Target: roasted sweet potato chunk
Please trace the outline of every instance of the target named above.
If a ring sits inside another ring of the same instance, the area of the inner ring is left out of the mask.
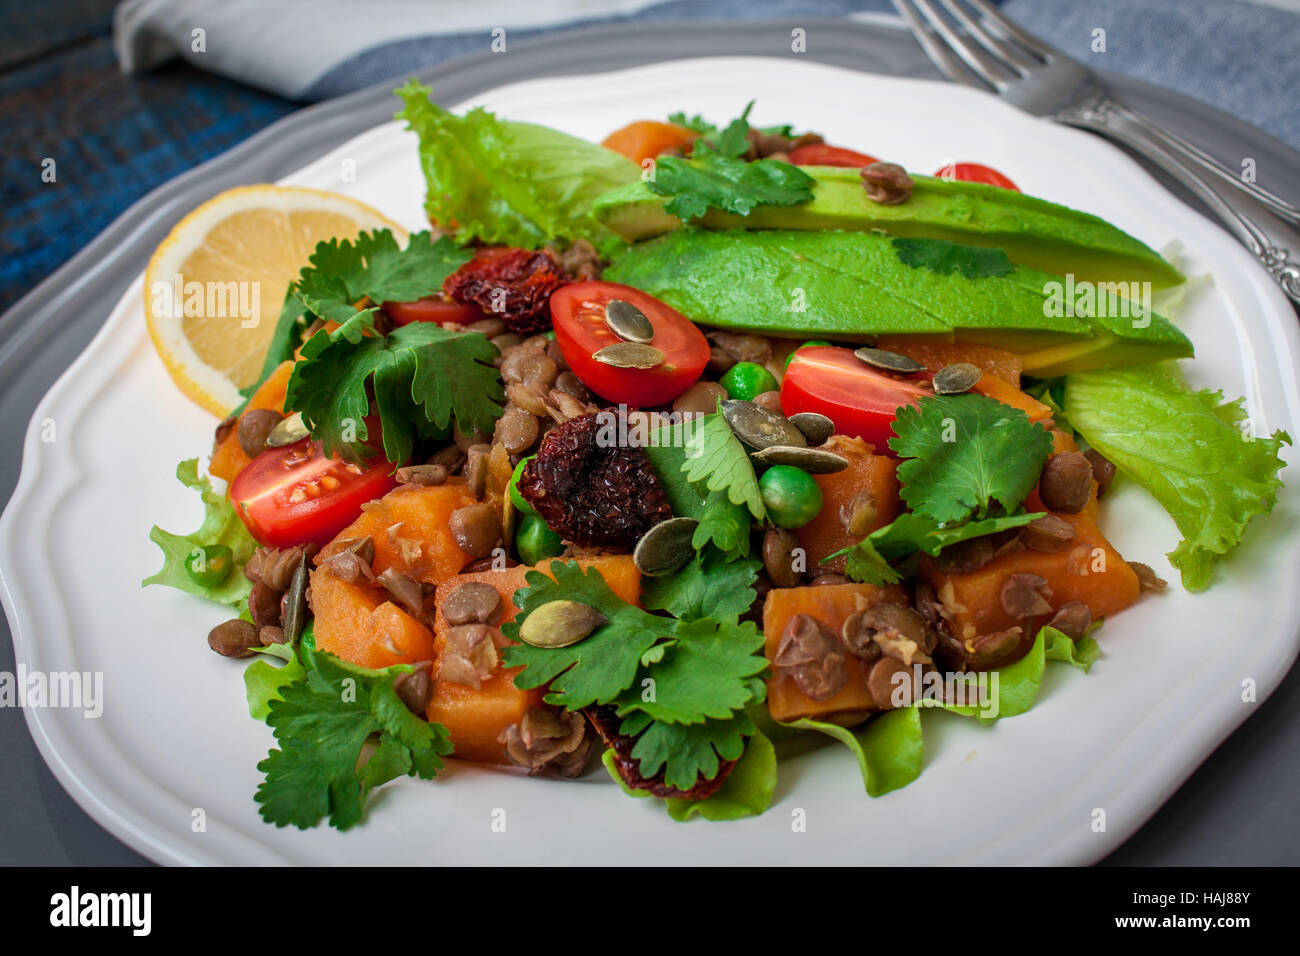
[[[901,586],[891,585],[881,588],[865,584],[851,583],[842,585],[774,589],[768,593],[764,606],[763,623],[766,657],[772,662],[786,627],[796,615],[806,614],[838,635],[850,614],[886,601],[900,603],[907,599]],[[772,717],[779,721],[791,721],[806,717],[820,719],[869,711],[877,709],[868,688],[868,665],[850,655],[845,655],[849,678],[843,688],[827,699],[815,700],[803,693],[794,681],[779,671],[767,680],[767,704]]]

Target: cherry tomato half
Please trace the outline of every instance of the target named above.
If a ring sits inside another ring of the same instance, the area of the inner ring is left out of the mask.
[[[891,427],[898,407],[917,403],[921,397],[934,394],[917,383],[892,377],[866,365],[848,348],[808,346],[798,349],[786,371],[781,389],[782,409],[787,416],[802,412],[817,412],[834,421],[836,433],[859,437],[874,445],[878,454],[889,454],[888,441],[893,435]]]
[[[236,477],[230,488],[230,498],[251,535],[266,546],[285,547],[310,542],[324,545],[361,514],[361,505],[390,491],[397,484],[391,465],[380,455],[370,467],[323,456],[318,442],[305,439],[288,446],[267,449],[255,457]]]
[[[822,144],[809,144],[797,147],[790,152],[788,162],[794,165],[849,167],[858,168],[867,166],[878,161],[876,157],[845,148]]]
[[[439,295],[426,297],[413,302],[399,303],[386,301],[382,305],[382,310],[391,320],[394,325],[401,326],[416,322],[452,322],[460,324],[467,324],[481,320],[488,316],[476,303],[464,304],[454,302]]]
[[[978,163],[952,163],[941,168],[934,174],[937,178],[987,184],[1020,192],[1015,183],[996,169]]]
[[[673,400],[697,380],[709,359],[709,345],[702,332],[689,320],[656,298],[629,286],[610,282],[589,281],[566,285],[551,295],[550,307],[556,338],[564,358],[572,370],[590,389],[609,401],[639,407],[659,405]],[[655,335],[649,344],[664,354],[664,361],[658,366],[646,369],[620,368],[598,362],[592,357],[598,350],[622,341],[605,323],[605,309],[609,302],[618,298],[637,307],[650,321]]]

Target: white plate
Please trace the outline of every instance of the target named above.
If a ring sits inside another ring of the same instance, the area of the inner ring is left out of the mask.
[[[1088,863],[1116,848],[1257,705],[1242,701],[1243,680],[1255,681],[1259,701],[1274,689],[1295,657],[1300,637],[1296,492],[1287,490],[1272,518],[1256,523],[1209,593],[1193,596],[1174,586],[1109,622],[1099,636],[1105,655],[1088,677],[1063,666],[1050,666],[1041,700],[1031,714],[986,728],[943,714],[925,715],[926,767],[917,783],[879,799],[866,798],[850,754],[834,745],[782,762],[776,803],[763,817],[734,823],[673,823],[653,803],[628,800],[598,771],[579,781],[538,780],[456,761],[435,784],[405,779],[381,790],[364,825],[350,832],[281,830],[262,824],[252,797],[271,735],[245,712],[241,667],[210,653],[203,637],[225,612],[174,590],[138,586],[160,561],[146,534],[153,523],[181,532],[197,525],[198,500],[171,477],[177,460],[207,453],[213,420],[178,394],[148,344],[138,285],[117,303],[100,334],[42,401],[28,430],[20,483],[0,522],[2,591],[19,662],[31,671],[102,671],[105,686],[103,717],[88,720],[75,710],[29,709],[25,714],[37,744],[62,784],[97,821],[150,859],[171,863],[877,863]],[[1281,427],[1300,434],[1300,329],[1284,299],[1242,247],[1162,190],[1132,161],[1097,138],[1028,117],[990,97],[950,85],[894,79],[775,59],[718,58],[668,63],[611,74],[542,80],[495,90],[472,103],[595,139],[630,120],[685,109],[723,120],[757,97],[756,123],[791,122],[923,171],[954,159],[986,162],[1008,173],[1025,191],[1102,215],[1157,248],[1181,239],[1190,274],[1212,272],[1215,282],[1180,319],[1198,347],[1190,378],[1246,398],[1258,434]],[[423,191],[413,136],[389,123],[342,145],[285,182],[345,192],[418,229]],[[1130,483],[1108,502],[1102,526],[1121,552],[1178,581],[1163,556],[1179,539],[1170,518]],[[806,833],[791,829],[794,810],[806,812]],[[343,181],[344,160],[355,161],[356,182]],[[505,810],[506,832],[493,831],[498,810]]]

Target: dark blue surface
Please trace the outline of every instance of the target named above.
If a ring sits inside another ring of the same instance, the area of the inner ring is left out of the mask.
[[[145,76],[127,77],[118,70],[105,20],[94,25],[92,35],[0,72],[0,135],[5,145],[0,165],[0,207],[5,212],[0,237],[0,312],[82,247],[140,197],[184,171],[224,151],[296,108],[297,104],[179,64]],[[42,181],[44,160],[54,159],[54,182]]]

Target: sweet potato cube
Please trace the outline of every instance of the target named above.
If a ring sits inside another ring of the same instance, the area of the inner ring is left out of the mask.
[[[992,398],[1012,407],[1024,411],[1031,422],[1044,421],[1052,416],[1051,408],[996,375],[985,373],[971,390],[977,393]]]
[[[209,467],[209,473],[230,483],[252,460],[243,452],[239,443],[236,428],[214,447]],[[249,400],[245,412],[257,409],[272,409],[282,412],[289,378],[294,365],[292,361],[286,361],[276,368]]]
[[[456,574],[473,559],[456,544],[449,527],[450,516],[456,509],[476,502],[463,478],[454,477],[437,486],[402,485],[382,497],[363,506],[363,513],[322,550],[321,560],[342,549],[346,540],[369,536],[374,540],[376,555],[373,567],[377,574],[391,568],[418,580],[436,584]]]
[[[849,534],[840,518],[841,509],[848,505],[856,495],[865,491],[875,502],[876,517],[867,528],[866,533],[888,524],[897,516],[901,508],[898,496],[899,487],[896,475],[897,460],[887,456],[875,454],[871,445],[859,438],[835,436],[823,447],[846,458],[850,463],[849,468],[834,474],[814,476],[823,493],[823,506],[816,518],[794,532],[806,553],[808,570],[820,568],[841,573],[845,565],[844,557],[820,566],[822,559],[848,546],[856,544],[864,535],[856,536]]]
[[[361,666],[375,668],[433,660],[435,651],[433,636],[429,629],[405,611],[386,599],[386,591],[362,584],[351,584],[326,571],[314,570],[310,575],[316,647]]]
[[[693,132],[683,127],[668,123],[644,120],[634,122],[609,134],[601,144],[605,147],[621,154],[639,164],[648,158],[654,158],[668,148],[686,148],[696,136]]]
[[[763,615],[766,655],[769,663],[774,659],[786,624],[797,614],[808,614],[838,633],[849,615],[883,602],[905,602],[906,594],[899,585],[891,585],[881,588],[866,584],[851,583],[842,585],[771,589],[765,601]],[[792,678],[776,672],[767,681],[767,704],[772,717],[783,722],[805,718],[821,719],[838,714],[877,710],[867,687],[868,667],[852,655],[846,655],[849,679],[842,691],[827,700],[813,700],[803,693]]]
[[[992,346],[945,341],[942,336],[932,335],[913,336],[885,336],[878,339],[877,347],[905,355],[924,365],[931,373],[949,364],[970,363],[1018,388],[1023,366],[1018,355]]]
[[[520,721],[528,708],[544,706],[545,687],[523,690],[515,686],[514,677],[520,669],[500,667],[478,688],[440,678],[440,666],[450,627],[439,606],[436,616],[434,644],[436,661],[434,692],[426,714],[429,720],[446,725],[454,746],[454,755],[465,759],[502,764],[509,764],[504,745],[497,740],[504,729]],[[506,569],[462,574],[447,579],[440,587],[441,592],[448,593],[460,584],[472,582],[486,583],[497,589],[505,612],[501,623],[512,621],[518,610],[513,602],[514,591],[526,586],[525,577],[532,567],[518,566]],[[577,559],[582,567],[597,567],[613,592],[629,603],[639,603],[640,575],[628,555]],[[547,572],[552,559],[543,562],[535,569]],[[502,636],[498,645],[505,646],[511,643]]]
[[[1027,636],[1032,636],[1051,614],[1021,622],[1006,612],[1001,603],[1001,590],[1011,574],[1024,573],[1042,576],[1051,592],[1048,602],[1053,612],[1069,601],[1079,601],[1088,605],[1094,619],[1120,611],[1135,602],[1140,590],[1137,576],[1095,525],[1095,500],[1079,514],[1058,514],[1076,528],[1075,544],[1057,553],[1042,553],[1029,550],[1010,551],[972,572],[943,574],[929,557],[921,558],[918,574],[932,585],[943,603],[953,611],[950,627],[956,638],[968,643],[977,636],[1022,626]],[[1033,500],[1026,503],[1030,511],[1042,508]]]

